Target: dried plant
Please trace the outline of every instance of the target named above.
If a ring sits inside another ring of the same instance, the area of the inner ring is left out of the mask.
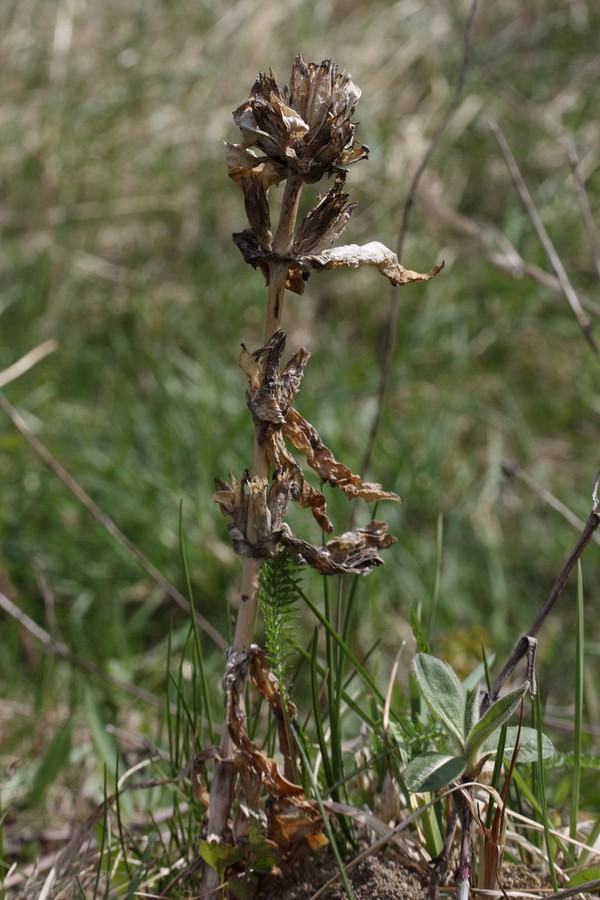
[[[254,450],[252,470],[225,482],[218,479],[214,498],[228,519],[234,549],[244,559],[239,609],[233,645],[228,651],[224,680],[225,718],[214,771],[206,829],[209,844],[240,833],[242,810],[258,803],[261,789],[272,796],[270,830],[283,851],[282,830],[277,824],[277,816],[289,817],[290,807],[294,807],[296,833],[303,833],[308,850],[324,840],[314,807],[307,801],[301,788],[287,781],[250,740],[244,730],[241,703],[242,688],[248,674],[270,704],[281,704],[281,693],[261,651],[252,644],[257,608],[257,587],[261,563],[283,546],[290,554],[324,574],[346,573],[365,574],[382,561],[378,552],[395,542],[384,522],[377,521],[345,533],[320,547],[295,536],[284,518],[291,500],[310,510],[324,533],[334,531],[323,492],[308,483],[289,446],[300,452],[322,481],[340,488],[350,500],[360,497],[369,502],[400,499],[377,484],[367,483],[337,459],[321,440],[317,430],[292,406],[310,355],[304,347],[297,350],[283,367],[281,363],[287,336],[281,329],[285,290],[301,295],[311,274],[331,268],[373,266],[394,286],[426,281],[438,273],[439,265],[424,275],[404,268],[393,252],[379,242],[335,246],[356,207],[344,190],[348,165],[368,157],[368,148],[355,141],[353,115],[362,91],[331,60],[308,64],[299,54],[294,61],[289,87],[279,88],[273,71],[259,74],[248,98],[232,115],[243,136],[240,144],[227,144],[228,174],[242,190],[249,227],[232,237],[246,261],[263,273],[268,293],[263,347],[252,353],[243,348],[240,363],[249,383],[247,400],[254,424]],[[325,177],[333,178],[333,185],[297,223],[301,190]],[[268,190],[285,182],[278,226],[273,234]],[[203,887],[210,889],[217,887],[215,870],[207,868]],[[236,783],[238,804],[233,826],[229,819]]]

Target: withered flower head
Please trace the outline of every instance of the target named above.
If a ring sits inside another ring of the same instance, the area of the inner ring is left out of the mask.
[[[336,65],[329,60],[319,63],[307,63],[299,53],[294,61],[289,87],[279,88],[272,70],[258,75],[249,99],[234,112],[234,120],[242,132],[244,147],[256,146],[279,166],[283,165],[309,183],[317,182],[327,173],[368,156],[368,148],[354,141],[355,124],[351,120],[361,93],[348,74],[340,73]]]

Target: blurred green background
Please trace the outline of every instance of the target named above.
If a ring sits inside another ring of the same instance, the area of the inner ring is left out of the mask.
[[[134,543],[185,594],[179,532],[180,512],[195,604],[226,635],[241,571],[212,498],[213,477],[242,472],[251,463],[252,429],[237,361],[240,343],[260,346],[265,293],[261,275],[244,265],[230,235],[246,226],[241,192],[226,177],[223,140],[239,140],[230,112],[246,99],[258,70],[273,67],[280,83],[286,82],[297,50],[313,61],[331,56],[362,89],[357,137],[371,148],[370,159],[351,168],[347,184],[359,206],[345,234],[346,243],[379,240],[394,248],[410,181],[450,103],[461,71],[467,2],[284,0],[280,3],[143,0],[2,0],[0,15],[0,373],[44,340],[55,340],[56,350],[3,390],[37,436]],[[464,671],[476,665],[482,640],[498,661],[530,623],[577,538],[577,531],[522,480],[502,476],[501,459],[514,456],[533,478],[585,520],[599,463],[600,362],[588,348],[565,298],[540,277],[551,268],[488,124],[495,119],[503,130],[570,279],[594,322],[600,313],[599,262],[585,230],[565,140],[572,138],[581,162],[578,173],[596,221],[600,207],[600,11],[595,0],[502,0],[480,3],[462,98],[420,184],[401,261],[422,272],[445,259],[446,269],[435,281],[401,290],[394,363],[369,477],[401,495],[404,504],[378,508],[399,539],[382,568],[360,583],[361,613],[354,645],[365,653],[376,640],[383,672],[408,634],[409,609],[417,606],[431,627],[432,647]],[[176,653],[188,633],[188,618],[100,527],[38,458],[4,414],[0,414],[0,581],[3,592],[58,640],[112,673],[163,696],[169,629]],[[375,410],[391,300],[388,284],[373,270],[312,276],[303,297],[289,296],[284,322],[291,350],[304,343],[313,355],[296,405],[340,458],[358,472]],[[151,734],[154,711],[50,655],[15,620],[0,611],[3,651],[0,657],[0,753],[4,766],[39,757],[52,733],[92,696],[101,719]],[[541,679],[550,709],[565,709],[565,672],[571,684],[575,585],[569,584],[559,609],[541,633]],[[600,553],[593,543],[584,558],[589,674],[587,701],[591,722],[599,725],[598,676]],[[218,691],[222,650],[203,638],[207,669]],[[307,540],[321,540],[309,515],[294,515],[294,526]],[[337,531],[347,528],[351,510],[331,497]],[[320,582],[307,572],[304,584],[319,597]],[[26,776],[8,795],[27,798]],[[438,606],[431,607],[440,562]],[[371,516],[365,506],[357,510],[359,525]]]

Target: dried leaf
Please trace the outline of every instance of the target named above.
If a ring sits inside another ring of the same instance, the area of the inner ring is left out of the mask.
[[[278,798],[287,797],[304,797],[303,788],[291,782],[282,775],[275,760],[268,757],[249,737],[245,729],[245,715],[241,698],[247,677],[256,685],[260,685],[261,691],[274,710],[278,710],[281,718],[281,698],[278,683],[268,666],[265,653],[253,644],[249,651],[230,651],[223,683],[225,694],[225,721],[236,749],[234,757],[237,768],[246,766],[258,774],[264,787],[270,795]],[[291,704],[290,713],[295,715],[295,708]]]
[[[230,483],[228,484],[215,477],[215,482],[218,489],[211,498],[220,505],[222,513],[232,519],[229,529],[234,551],[242,557],[269,558],[274,554],[280,538],[280,529],[287,506],[285,493],[288,489],[286,484],[276,483],[270,486],[267,478],[250,477],[247,471],[239,482],[230,472]],[[252,541],[248,540],[248,535],[254,536]]]
[[[251,177],[260,183],[266,193],[271,186],[280,184],[288,175],[285,167],[266,157],[258,157],[250,150],[240,144],[232,144],[226,141],[226,161],[229,177],[242,188],[242,180]]]
[[[382,565],[383,561],[379,556],[377,550],[391,546],[397,540],[387,533],[388,524],[381,522],[372,522],[369,526],[349,532],[330,542],[324,547],[318,547],[296,537],[286,525],[282,530],[281,541],[291,554],[299,556],[302,560],[324,575],[343,574],[368,574],[372,567]]]
[[[400,498],[395,493],[384,491],[380,484],[366,483],[342,463],[336,460],[331,450],[324,445],[316,429],[309,423],[294,409],[289,408],[282,431],[284,436],[298,449],[306,455],[309,466],[317,472],[322,480],[330,482],[333,486],[340,487],[349,498],[361,497],[368,502],[391,500],[399,502]]]
[[[328,844],[328,840],[323,831],[323,823],[318,809],[307,801],[303,804],[284,804],[275,800],[270,809],[268,836],[277,846],[280,859],[289,867],[299,862],[307,856],[315,852]]]
[[[278,723],[282,722],[282,701],[278,682],[269,667],[265,652],[253,644],[249,651],[230,650],[223,684],[225,695],[225,721],[235,747],[232,763],[239,774],[236,796],[238,802],[232,831],[239,837],[246,833],[252,820],[261,823],[267,819],[267,836],[276,849],[279,862],[286,867],[328,842],[322,831],[322,818],[315,804],[307,800],[301,787],[282,774],[275,760],[267,756],[249,737],[245,729],[245,717],[242,700],[247,677],[269,704]],[[290,752],[286,738],[281,748],[285,759]],[[264,788],[270,798],[266,808],[261,795]],[[280,740],[285,736],[285,730],[281,723],[279,729]],[[295,716],[295,707],[289,703],[289,714]]]
[[[366,265],[376,267],[395,287],[414,282],[421,282],[430,280],[443,268],[443,264],[436,266],[428,273],[423,274],[404,268],[399,261],[397,255],[380,242],[375,241],[361,246],[353,244],[326,250],[317,255],[312,256],[298,257],[296,262],[302,271],[338,268],[342,267],[355,268]]]
[[[283,371],[279,373],[279,363],[285,346],[286,336],[284,332],[278,331],[273,335],[268,344],[253,355],[255,360],[260,360],[262,372],[260,383],[249,398],[248,404],[256,423],[283,424],[285,415],[290,407],[303,376],[305,367],[309,358],[309,353],[305,348],[301,348],[296,352]],[[257,383],[254,376],[252,384]]]
[[[341,561],[356,552],[361,552],[366,549],[370,548],[385,549],[393,545],[397,539],[388,532],[388,524],[378,520],[372,520],[368,525],[346,532],[327,542],[326,548],[334,560]]]
[[[278,476],[285,481],[289,489],[289,499],[300,504],[304,508],[309,508],[322,530],[328,533],[333,532],[333,525],[327,515],[327,505],[325,497],[322,492],[310,485],[305,479],[301,468],[286,447],[280,430],[268,425],[257,430],[257,438],[267,454],[269,461],[274,468]]]
[[[233,239],[246,261],[254,267],[267,268],[272,263],[287,263],[290,270],[290,280],[294,273],[304,274],[342,267],[355,268],[366,265],[376,267],[395,287],[411,283],[428,281],[440,272],[444,263],[434,267],[429,273],[420,273],[404,268],[399,261],[395,253],[379,242],[371,242],[362,246],[353,244],[324,250],[316,254],[293,255],[285,256],[262,249],[252,229],[248,229],[233,235]]]

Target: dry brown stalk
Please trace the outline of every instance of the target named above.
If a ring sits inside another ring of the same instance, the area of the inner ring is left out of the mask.
[[[228,174],[243,191],[249,227],[233,237],[245,260],[263,273],[268,287],[264,345],[251,355],[244,347],[240,363],[249,383],[248,404],[255,424],[252,472],[225,482],[218,479],[214,499],[232,522],[229,527],[234,548],[243,558],[239,608],[233,645],[229,648],[223,685],[226,703],[220,746],[205,751],[200,762],[216,756],[206,827],[208,840],[234,839],[239,830],[240,802],[232,828],[229,819],[236,789],[248,807],[257,802],[256,783],[271,794],[273,815],[288,805],[305,818],[310,805],[299,786],[283,787],[284,780],[271,777],[274,763],[252,746],[250,753],[240,722],[241,683],[250,669],[256,672],[257,649],[252,643],[257,611],[257,591],[261,564],[281,546],[324,574],[344,572],[363,574],[382,562],[377,552],[395,542],[383,522],[373,522],[331,540],[322,548],[295,537],[284,518],[290,499],[309,509],[324,532],[333,531],[324,494],[305,481],[302,469],[288,448],[288,444],[305,455],[307,464],[326,482],[339,487],[350,499],[361,497],[368,502],[400,498],[353,473],[322,442],[317,431],[292,406],[310,354],[301,347],[283,368],[279,367],[287,338],[281,327],[286,289],[301,295],[310,274],[331,268],[373,266],[395,286],[429,280],[441,267],[423,275],[404,268],[391,250],[376,241],[363,245],[334,246],[356,206],[343,191],[347,165],[367,157],[368,148],[355,142],[352,119],[361,91],[331,60],[307,64],[299,54],[294,61],[289,87],[279,88],[272,70],[258,75],[249,98],[232,115],[242,134],[241,144],[227,144]],[[299,201],[303,186],[321,181],[326,175],[334,178],[333,185],[298,224]],[[273,238],[267,190],[286,181],[277,230]],[[203,892],[218,890],[216,870],[205,868]],[[277,822],[271,817],[270,836],[277,835]]]

